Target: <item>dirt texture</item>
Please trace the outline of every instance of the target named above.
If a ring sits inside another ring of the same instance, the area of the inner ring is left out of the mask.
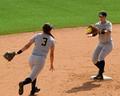
[[[41,88],[41,91],[35,96],[120,96],[120,61],[119,63],[120,57],[120,31],[120,25],[113,25],[113,30],[112,35],[114,44],[114,48],[112,52],[106,57],[106,61],[105,74],[113,78],[113,80],[105,81],[96,81],[90,80],[90,76],[96,74],[97,72],[97,68],[92,63],[92,59],[91,61],[92,54],[98,42],[98,37],[90,38],[89,39],[85,33],[86,29],[86,27],[73,28],[57,29],[53,30],[53,33],[56,39],[55,59],[54,63],[55,67],[55,71],[50,73],[49,69],[50,63],[49,58],[49,54],[45,65],[45,66],[41,73],[39,74],[38,79],[37,85]],[[14,34],[12,35],[0,36],[0,96],[19,96],[18,93],[18,85],[19,81],[24,80],[29,74],[31,72],[29,67],[28,60],[28,59],[31,54],[32,49],[34,45],[29,49],[23,53],[15,57],[11,62],[7,62],[3,57],[3,54],[7,51],[16,51],[23,47],[36,32],[32,32],[30,33]],[[30,92],[31,85],[30,85],[25,86],[25,87],[23,96],[28,96]]]

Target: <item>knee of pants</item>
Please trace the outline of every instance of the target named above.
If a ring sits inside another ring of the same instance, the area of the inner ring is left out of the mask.
[[[30,75],[29,76],[32,80],[33,81],[39,74],[42,70],[44,66],[44,64],[39,64],[35,65],[32,69],[32,71]]]
[[[105,57],[101,55],[98,57],[98,61],[102,61],[106,58]]]
[[[99,54],[98,59],[98,61],[102,61],[106,58],[105,57],[110,53],[105,50],[104,50]]]
[[[98,61],[97,58],[92,58],[93,65],[94,63],[95,65]]]

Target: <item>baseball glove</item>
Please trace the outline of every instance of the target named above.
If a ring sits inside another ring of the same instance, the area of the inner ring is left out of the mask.
[[[15,57],[16,53],[14,52],[6,52],[3,56],[6,60],[10,61]]]
[[[91,25],[87,27],[87,33],[85,34],[92,34],[92,36],[96,36],[99,32],[99,29],[95,27],[92,25]]]

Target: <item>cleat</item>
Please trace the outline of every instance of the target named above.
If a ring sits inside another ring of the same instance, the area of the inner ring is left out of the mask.
[[[19,95],[22,95],[24,91],[23,86],[24,86],[22,81],[21,83],[20,81],[19,86]]]
[[[92,79],[96,80],[103,80],[103,75],[98,74],[97,76]]]
[[[28,96],[34,96],[34,94],[39,92],[41,90],[39,88],[35,87],[35,89],[31,91],[30,95]]]

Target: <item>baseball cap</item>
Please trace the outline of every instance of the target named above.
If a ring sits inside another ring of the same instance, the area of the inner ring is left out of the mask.
[[[100,11],[98,15],[100,16],[98,17],[102,16],[107,17],[107,12],[103,11]]]

